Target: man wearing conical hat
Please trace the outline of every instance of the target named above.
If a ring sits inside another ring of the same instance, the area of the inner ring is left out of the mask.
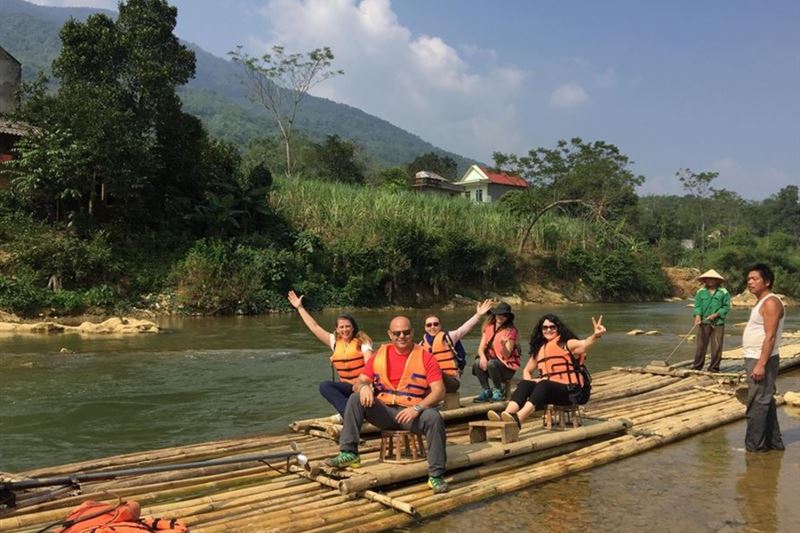
[[[729,292],[719,285],[726,280],[712,268],[699,276],[699,279],[705,286],[698,290],[694,299],[694,323],[698,330],[696,338],[696,350],[693,369],[702,371],[705,361],[706,351],[710,348],[711,359],[708,370],[710,372],[718,372],[721,361],[725,319],[731,308],[731,301]]]

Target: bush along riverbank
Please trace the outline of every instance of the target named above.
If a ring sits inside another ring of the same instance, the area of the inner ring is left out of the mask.
[[[314,306],[410,306],[449,302],[457,293],[477,298],[487,294],[520,294],[523,300],[534,286],[557,291],[562,284],[573,299],[592,300],[659,299],[671,291],[654,255],[611,237],[594,236],[590,225],[585,224],[578,239],[561,254],[548,249],[542,235],[534,235],[533,245],[542,247],[541,254],[517,256],[513,244],[523,222],[499,206],[478,206],[461,199],[436,198],[405,192],[319,181],[278,179],[264,201],[269,207],[269,224],[252,231],[197,236],[189,230],[137,229],[117,223],[77,231],[74,225],[47,223],[6,208],[0,219],[0,309],[27,316],[41,314],[115,313],[133,309],[209,314],[258,313],[287,309],[285,295],[290,288],[309,295]],[[547,221],[550,233],[562,224],[566,231],[575,232],[574,224],[553,218]]]

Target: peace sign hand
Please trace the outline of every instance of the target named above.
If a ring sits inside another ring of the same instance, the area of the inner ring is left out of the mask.
[[[597,338],[601,337],[607,330],[605,326],[602,325],[602,320],[603,316],[601,314],[597,320],[592,316],[592,320],[594,331],[593,335]]]

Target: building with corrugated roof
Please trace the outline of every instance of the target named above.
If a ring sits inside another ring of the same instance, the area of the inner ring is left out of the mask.
[[[431,194],[449,196],[460,196],[465,193],[462,186],[452,183],[445,178],[431,171],[420,171],[415,174],[415,180],[412,187],[415,192],[425,194]]]

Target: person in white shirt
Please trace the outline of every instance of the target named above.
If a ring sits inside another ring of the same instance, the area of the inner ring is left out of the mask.
[[[766,265],[759,263],[749,268],[747,276],[747,286],[749,291],[757,297],[757,302],[751,313],[742,338],[743,350],[748,386],[746,418],[747,422],[745,444],[747,452],[760,452],[772,450],[785,450],[778,422],[776,405],[774,397],[776,380],[779,367],[779,342],[783,329],[785,314],[785,309],[781,301],[772,291],[774,280],[774,272]]]

